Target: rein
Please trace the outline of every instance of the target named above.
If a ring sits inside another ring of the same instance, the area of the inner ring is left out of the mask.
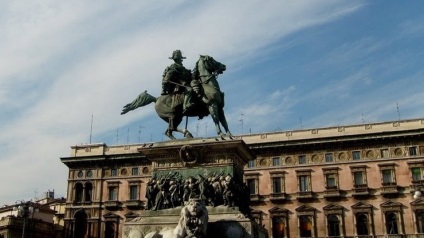
[[[201,83],[207,84],[209,81],[214,75],[210,74],[208,75],[202,75],[198,76],[201,78]],[[203,77],[208,77],[204,80],[203,81]]]

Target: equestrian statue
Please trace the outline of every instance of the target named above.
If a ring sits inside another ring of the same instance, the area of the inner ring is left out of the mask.
[[[185,138],[193,138],[192,134],[187,130],[187,121],[184,129],[178,128],[184,117],[197,117],[201,119],[206,116],[211,115],[218,135],[222,138],[225,136],[232,136],[227,123],[224,112],[224,94],[220,89],[217,79],[218,75],[223,73],[226,69],[225,65],[215,60],[211,56],[201,55],[192,72],[183,66],[182,62],[184,58],[180,50],[175,50],[170,58],[175,62],[164,70],[162,81],[162,89],[161,96],[156,98],[145,91],[138,96],[134,101],[124,106],[121,114],[124,114],[135,109],[149,104],[155,101],[155,109],[160,118],[168,123],[168,127],[164,134],[171,139],[176,139],[173,135],[174,131],[182,133]],[[221,130],[220,124],[225,129],[226,135]]]

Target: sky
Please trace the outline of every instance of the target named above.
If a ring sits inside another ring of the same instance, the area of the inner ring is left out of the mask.
[[[275,0],[227,1],[223,0],[205,1],[121,1],[103,0],[83,1],[30,0],[14,1],[0,0],[0,205],[39,198],[48,190],[55,190],[55,197],[66,197],[68,169],[59,159],[70,155],[70,146],[92,143],[104,143],[111,145],[168,140],[164,135],[167,124],[159,119],[152,104],[120,116],[121,108],[146,90],[153,96],[160,96],[163,70],[173,62],[169,58],[174,50],[180,49],[186,58],[183,62],[186,68],[193,69],[200,55],[209,55],[227,66],[227,70],[217,78],[221,88],[225,93],[225,112],[232,134],[236,135],[420,118],[424,118],[424,42],[424,1],[397,1],[393,0],[355,1],[324,0],[310,1]],[[188,128],[196,138],[217,136],[210,116],[201,120],[190,118]]]

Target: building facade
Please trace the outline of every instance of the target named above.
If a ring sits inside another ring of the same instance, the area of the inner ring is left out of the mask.
[[[49,191],[45,193],[45,197],[34,202],[30,201],[20,201],[13,205],[6,205],[0,208],[0,238],[27,237],[39,238],[50,237],[60,238],[63,237],[62,230],[63,232],[63,222],[64,202],[64,198],[58,199],[54,198],[54,192]],[[59,205],[63,203],[63,207]],[[58,209],[60,206],[62,210]]]
[[[254,218],[268,230],[271,237],[396,237],[403,235],[410,237],[417,237],[424,232],[424,200],[419,193],[424,187],[423,171],[424,167],[424,119],[409,120],[278,132],[246,135],[234,139],[242,139],[256,156],[245,165],[244,178],[249,188],[252,212]],[[65,214],[66,237],[124,237],[123,223],[137,216],[139,211],[144,209],[146,185],[151,177],[152,165],[150,161],[138,152],[138,148],[154,146],[158,143],[110,146],[103,144],[95,144],[71,147],[71,156],[62,158],[62,162],[69,166],[68,190]],[[202,141],[209,139],[192,139]]]

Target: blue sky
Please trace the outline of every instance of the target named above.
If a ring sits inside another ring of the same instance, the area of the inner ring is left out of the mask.
[[[424,68],[424,28],[424,1],[339,1],[333,0],[303,1],[79,1],[31,0],[27,1],[0,1],[0,127],[2,134],[0,138],[0,192],[0,205],[41,196],[42,192],[54,189],[57,196],[66,196],[67,167],[60,162],[60,157],[68,157],[71,145],[89,144],[91,120],[93,114],[92,142],[111,145],[166,140],[163,133],[167,125],[158,118],[152,104],[120,116],[121,107],[145,90],[156,97],[160,94],[162,72],[172,61],[168,59],[174,49],[180,49],[187,58],[183,64],[191,70],[200,54],[210,55],[227,66],[227,70],[218,78],[221,88],[226,94],[225,110],[232,134],[243,134],[374,122],[424,117]],[[189,128],[195,136],[203,137],[215,135],[211,117],[202,120],[190,119]]]

